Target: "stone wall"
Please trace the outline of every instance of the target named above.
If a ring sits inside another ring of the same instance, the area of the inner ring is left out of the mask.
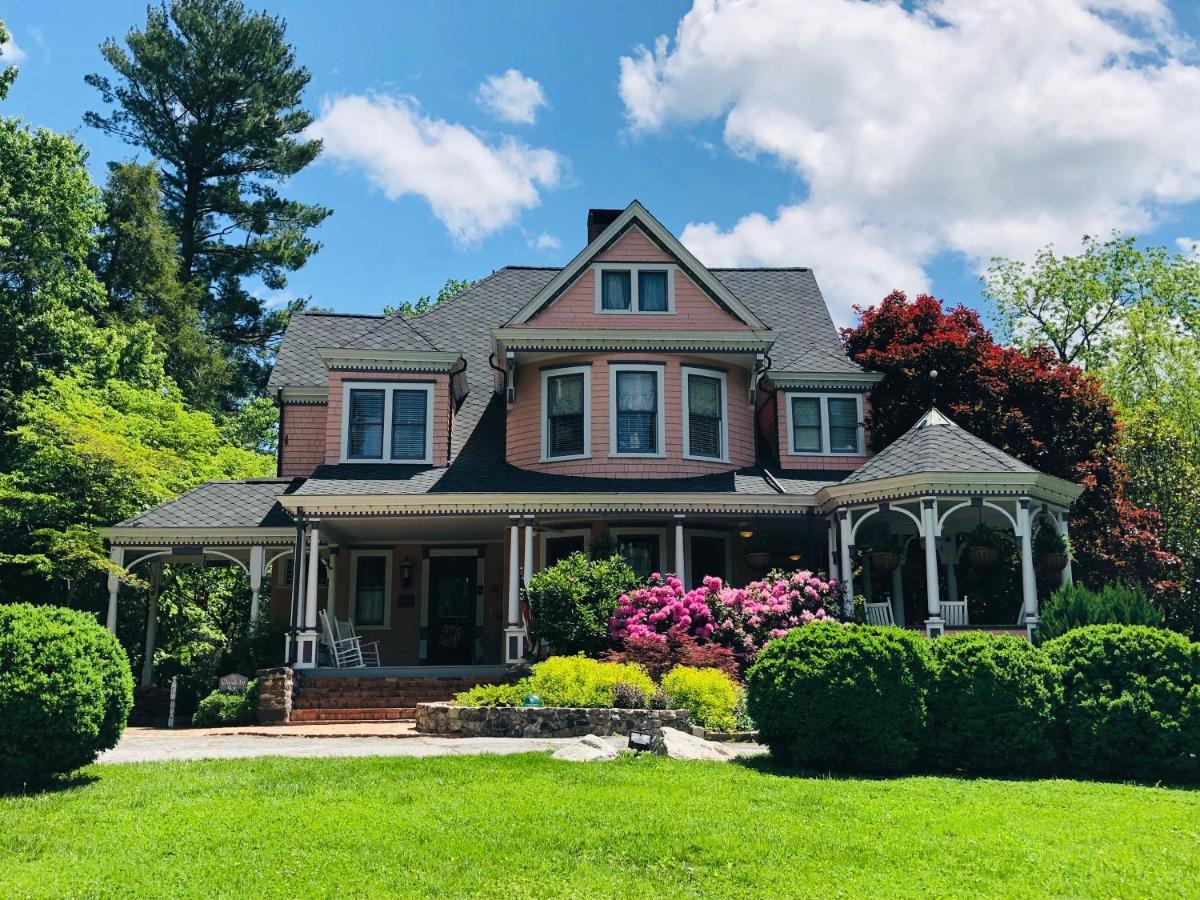
[[[284,725],[289,723],[292,709],[294,682],[294,671],[289,666],[257,670],[258,710],[259,723],[265,725]]]
[[[487,737],[576,737],[590,734],[603,736],[628,733],[633,730],[655,734],[664,726],[687,731],[689,718],[688,710],[645,710],[597,708],[523,707],[484,707],[456,706],[449,703],[420,703],[416,708],[415,719],[417,731],[434,734],[456,734]]]

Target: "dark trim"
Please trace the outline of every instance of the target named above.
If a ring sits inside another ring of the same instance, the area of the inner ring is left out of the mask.
[[[286,442],[285,423],[285,405],[280,398],[279,407],[279,412],[276,460],[276,477],[282,477],[282,461],[283,449]]]
[[[593,365],[592,361],[586,361],[577,363],[564,363],[545,365],[538,368],[538,372],[544,372],[562,369],[582,367],[589,367]]]
[[[394,385],[403,384],[408,384],[437,385],[437,379],[390,379],[368,378],[352,378],[350,379],[343,379],[342,384],[344,386],[349,382],[354,382],[366,384]]]
[[[729,374],[730,369],[721,367],[709,365],[684,362],[681,361],[679,364],[681,368],[686,368],[697,369],[716,372],[723,374]]]
[[[462,558],[485,559],[486,545],[465,544],[459,545],[432,545],[426,544],[422,546],[422,559],[432,559],[434,558],[429,551],[434,550],[470,551],[476,555],[470,556],[467,552],[458,556],[442,557],[437,558]]]
[[[656,367],[661,367],[665,368],[668,364],[664,361],[647,360],[639,359],[618,359],[614,358],[606,360],[606,365],[634,365]]]

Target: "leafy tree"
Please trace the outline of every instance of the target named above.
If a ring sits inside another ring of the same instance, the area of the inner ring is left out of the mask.
[[[223,416],[219,422],[221,433],[227,444],[257,453],[274,456],[278,445],[279,409],[270,398],[258,397],[244,402],[236,413]]]
[[[0,71],[0,100],[5,99],[18,73],[18,68],[15,66],[9,66]],[[3,57],[3,46],[11,37],[3,21],[0,21],[0,57]]]
[[[298,173],[320,153],[322,143],[302,137],[313,116],[299,106],[310,73],[296,62],[281,19],[248,11],[238,0],[175,0],[168,5],[148,8],[145,28],[128,32],[123,46],[111,39],[101,45],[101,53],[116,74],[115,80],[96,73],[85,78],[114,109],[109,115],[87,112],[86,123],[148,150],[160,163],[164,208],[177,239],[180,279],[186,286],[194,281],[205,289],[200,314],[206,331],[222,342],[239,375],[227,388],[226,402],[263,385],[270,353],[278,341],[291,308],[272,312],[245,284],[257,278],[272,291],[285,287],[288,273],[299,269],[320,246],[307,235],[331,213],[329,209],[284,198],[276,185]]]
[[[1177,597],[1179,561],[1160,545],[1161,520],[1153,510],[1136,507],[1127,495],[1128,475],[1116,458],[1119,432],[1115,409],[1097,379],[1064,362],[1045,346],[1027,350],[997,345],[974,311],[960,305],[947,311],[937,299],[923,294],[913,301],[896,291],[876,306],[860,311],[860,325],[842,331],[848,352],[855,361],[885,376],[873,389],[867,423],[873,448],[879,451],[906,431],[927,408],[927,372],[938,370],[938,405],[946,408],[959,425],[1041,471],[1081,484],[1085,491],[1071,508],[1071,530],[1077,576],[1091,585],[1120,581],[1143,586],[1151,597],[1166,607]]]
[[[398,314],[407,317],[413,317],[421,315],[433,308],[465,292],[471,288],[474,282],[468,280],[449,278],[439,290],[435,298],[431,300],[430,295],[424,295],[413,301],[402,301],[396,305],[384,305],[384,314],[389,316]]]

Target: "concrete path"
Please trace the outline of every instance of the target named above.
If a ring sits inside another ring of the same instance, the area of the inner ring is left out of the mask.
[[[301,757],[428,756],[496,754],[552,751],[577,742],[577,738],[483,738],[427,736],[417,733],[410,722],[390,724],[321,725],[211,729],[189,729],[127,728],[117,747],[101,755],[99,763],[117,763],[271,756]],[[737,745],[740,755],[755,755],[764,749],[752,744]],[[627,747],[627,737],[616,736],[602,739],[618,749]]]

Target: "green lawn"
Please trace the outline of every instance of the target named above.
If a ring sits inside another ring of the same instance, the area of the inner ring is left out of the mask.
[[[1200,792],[1066,781],[1011,782],[918,777],[882,780],[808,778],[734,764],[685,763],[647,757],[600,764],[561,763],[540,755],[504,757],[235,760],[91,767],[88,783],[37,796],[0,798],[0,896],[376,896],[385,895],[590,896],[789,895],[832,896],[1195,896],[1200,890]]]

